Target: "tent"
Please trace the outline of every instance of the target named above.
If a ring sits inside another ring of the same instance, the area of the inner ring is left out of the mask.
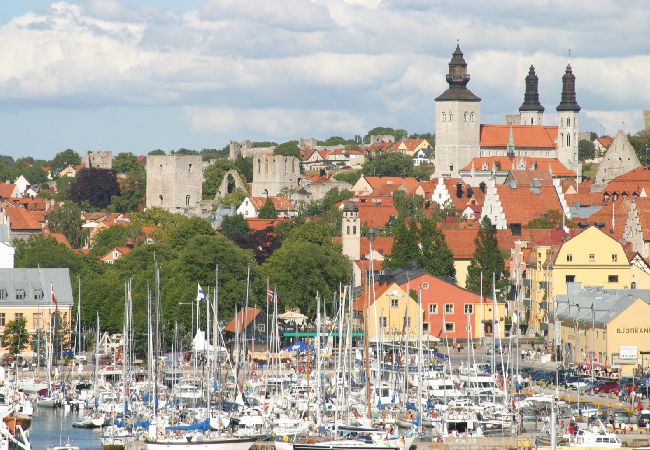
[[[212,344],[210,344],[208,349],[208,343],[206,342],[205,333],[203,330],[198,330],[193,340],[192,345],[192,350],[195,352],[206,352],[207,349],[209,352],[213,352],[214,348]],[[222,352],[226,352],[226,348],[222,347],[218,347],[216,351]]]
[[[288,311],[278,315],[278,319],[284,321],[288,321],[293,322],[299,325],[303,324],[307,319],[307,316],[303,315],[298,311]]]

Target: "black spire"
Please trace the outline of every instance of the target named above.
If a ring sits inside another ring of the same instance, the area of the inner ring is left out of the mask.
[[[528,74],[525,79],[526,89],[523,103],[519,109],[520,112],[529,111],[533,111],[542,113],[546,109],[539,103],[538,82],[538,77],[535,72],[535,68],[531,64]]]
[[[467,73],[467,64],[458,43],[456,49],[453,53],[451,61],[449,63],[449,72],[446,76],[446,80],[450,87],[441,95],[434,100],[438,101],[480,101],[480,98],[475,95],[466,87],[471,77]]]
[[[575,84],[575,76],[572,71],[571,65],[568,63],[565,73],[562,78],[563,86],[560,103],[555,110],[560,111],[570,111],[579,112],[581,108],[577,103],[576,99]]]

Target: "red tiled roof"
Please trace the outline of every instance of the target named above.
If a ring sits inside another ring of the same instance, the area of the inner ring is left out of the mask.
[[[25,230],[38,231],[42,230],[42,224],[45,220],[45,216],[42,212],[30,211],[21,207],[12,207],[6,209],[6,213],[9,219],[11,228],[13,230]]]
[[[630,196],[635,193],[640,196],[642,190],[645,190],[646,194],[650,195],[650,168],[642,166],[631,171],[616,178],[608,183],[603,192],[611,193],[615,192],[621,194],[625,192]]]
[[[445,178],[444,182],[455,208],[462,211],[469,205],[473,205],[477,204],[482,206],[485,198],[485,193],[481,191],[478,187],[472,187],[459,178]],[[462,183],[461,192],[461,197],[458,197],[457,192],[457,183]],[[468,190],[471,189],[472,194],[471,198],[467,198]]]
[[[16,187],[16,185],[15,184],[7,183],[0,183],[0,198],[6,199],[11,198]]]
[[[251,230],[259,231],[264,230],[268,228],[274,228],[280,223],[290,220],[286,218],[270,219],[248,218],[246,220]]]
[[[451,302],[465,303],[472,304],[484,302],[493,302],[488,298],[482,297],[455,284],[447,282],[430,274],[424,274],[412,279],[408,282],[401,284],[400,287],[405,290],[407,285],[413,290],[419,290],[422,283],[428,283],[428,287],[422,290],[422,301],[423,305],[434,302],[439,302],[443,300]]]
[[[132,250],[131,248],[124,246],[119,246],[114,249],[115,250],[116,250],[122,254],[122,255],[126,255],[130,253]]]
[[[385,189],[391,194],[398,189],[403,186],[409,194],[414,194],[420,183],[415,177],[392,177],[364,176],[365,180],[371,186],[374,195],[376,190]]]
[[[272,201],[274,205],[277,210],[288,210],[293,209],[293,204],[289,198],[280,196],[273,196],[269,197]],[[258,197],[248,197],[255,210],[258,210],[263,207],[267,200],[267,197],[262,196]]]
[[[64,245],[68,248],[72,248],[68,240],[64,234],[60,233],[49,233],[48,236],[53,239],[57,241],[59,243]]]
[[[534,219],[540,217],[546,212],[550,210],[563,211],[555,188],[551,186],[542,186],[539,190],[538,194],[525,187],[513,188],[507,185],[497,185],[496,188],[508,224],[514,223],[518,223],[524,226]]]
[[[447,244],[453,255],[454,259],[472,259],[476,248],[474,241],[478,232],[477,228],[454,229],[452,228],[442,228]]]
[[[607,149],[611,144],[613,142],[613,138],[609,136],[603,136],[598,138],[597,139],[597,140],[603,147]]]
[[[539,170],[550,171],[554,177],[576,177],[575,171],[570,170],[555,158],[516,157],[512,159],[506,156],[490,156],[488,157],[477,157],[472,159],[469,164],[462,169],[468,171],[472,170],[472,166],[476,171],[484,170],[483,167],[486,166],[488,170],[497,170],[497,165],[501,170],[508,171],[517,170],[520,166],[525,166],[527,170]]]
[[[232,333],[239,333],[246,329],[249,325],[262,311],[258,309],[253,307],[247,307],[249,308],[244,308],[238,311],[237,315],[224,327],[224,331]]]
[[[510,133],[510,129],[512,129],[515,148],[547,148],[552,149],[556,148],[556,142],[558,131],[558,126],[509,125],[497,125],[483,124],[480,130],[480,147],[493,147],[505,148],[508,146]]]
[[[368,289],[364,289],[354,302],[353,307],[354,311],[360,312],[364,311],[365,307],[373,304],[375,300],[379,298],[391,287],[396,283],[381,284],[377,282],[374,286],[374,293],[372,289],[369,296]]]
[[[370,227],[382,228],[386,227],[390,220],[398,215],[398,211],[392,202],[383,202],[380,204],[372,202],[368,203],[357,203],[360,221]]]

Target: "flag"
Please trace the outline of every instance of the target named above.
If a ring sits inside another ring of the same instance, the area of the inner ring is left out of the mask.
[[[201,287],[200,284],[197,284],[197,294],[196,301],[199,302],[204,301],[206,297],[204,292]]]
[[[274,296],[274,291],[270,288],[268,288],[267,291],[267,301],[269,302],[273,302]]]
[[[51,284],[51,301],[54,305],[58,305],[55,294],[55,292],[54,287],[52,282]]]

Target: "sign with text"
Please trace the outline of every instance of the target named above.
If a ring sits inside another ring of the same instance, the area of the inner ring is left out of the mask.
[[[619,349],[619,358],[622,359],[637,359],[638,351],[638,350],[637,346],[620,346]]]

